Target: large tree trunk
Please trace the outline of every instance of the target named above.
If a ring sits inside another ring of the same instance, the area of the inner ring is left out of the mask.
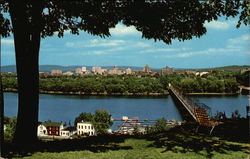
[[[41,25],[41,21],[42,5],[37,1],[28,3],[27,5],[26,1],[16,0],[10,2],[10,13],[12,22],[14,38],[15,48],[16,62],[18,82],[18,110],[16,131],[14,139],[15,143],[21,146],[29,146],[35,143],[37,139],[37,129],[39,106],[39,56]]]

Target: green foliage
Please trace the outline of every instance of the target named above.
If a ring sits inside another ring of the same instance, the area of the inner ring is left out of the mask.
[[[161,119],[157,119],[156,124],[154,126],[148,127],[147,126],[146,132],[149,134],[162,132],[168,129],[170,127],[168,126],[167,125],[167,120],[164,118],[159,118]]]
[[[75,119],[74,125],[76,126],[78,122],[84,121],[85,122],[92,122],[94,117],[91,113],[84,112],[82,113],[77,117]]]
[[[97,35],[101,37],[111,36],[109,30],[117,24],[122,21],[125,25],[129,26],[133,25],[138,31],[142,32],[142,37],[148,39],[161,40],[170,45],[173,39],[175,39],[182,41],[202,36],[206,33],[205,22],[208,21],[216,20],[222,15],[227,17],[234,16],[240,16],[237,27],[239,27],[242,23],[249,26],[249,20],[248,15],[249,10],[247,1],[230,1],[230,3],[226,1],[205,1],[175,1],[177,0],[163,1],[159,0],[153,1],[113,1],[96,1],[92,0],[86,1],[77,0],[71,1],[55,1],[49,0],[36,2],[30,1],[10,1],[4,0],[0,2],[0,34],[4,37],[8,37],[14,28],[10,22],[10,18],[3,15],[9,12],[12,16],[14,11],[18,8],[21,11],[26,11],[22,20],[24,24],[38,22],[40,31],[42,37],[53,36],[55,32],[60,37],[64,36],[64,31],[69,30],[73,34],[78,34],[82,31],[85,31],[93,35]],[[34,10],[39,13],[39,10],[50,10],[45,14],[41,14],[36,18],[30,19]],[[240,8],[243,12],[238,12]]]
[[[94,124],[95,130],[97,133],[98,134],[102,134],[107,133],[108,128],[114,123],[111,120],[111,116],[108,111],[104,110],[96,110],[94,116]]]
[[[16,77],[8,76],[4,76],[3,80],[2,78],[3,84],[2,82],[3,86],[4,89],[9,88],[17,89],[18,88],[17,83]]]
[[[4,118],[4,124],[8,124],[10,122],[10,118],[6,117],[5,115]]]
[[[239,82],[241,85],[248,86],[249,88],[250,84],[250,71],[248,71],[241,74],[239,74],[236,76],[237,82]]]
[[[134,128],[133,133],[135,135],[139,135],[140,133],[140,132],[138,124],[136,124],[132,127]]]
[[[114,94],[133,95],[142,94],[147,95],[151,93],[157,93],[162,94],[167,92],[168,84],[169,83],[180,88],[185,92],[190,93],[224,93],[235,93],[238,91],[239,81],[245,80],[245,82],[250,75],[244,74],[240,75],[232,72],[215,72],[203,77],[197,77],[193,75],[170,75],[155,77],[141,77],[130,75],[132,76],[102,76],[98,75],[80,76],[52,76],[40,77],[40,83],[39,87],[41,91],[55,91],[69,93],[67,92],[90,94]],[[10,76],[4,75],[3,81],[3,85],[5,89],[17,89],[17,82],[15,76]]]
[[[91,159],[209,159],[246,159],[249,155],[249,145],[247,133],[243,142],[232,142],[230,137],[223,138],[221,137],[208,135],[203,133],[195,133],[196,126],[192,125],[183,125],[164,132],[152,134],[153,135],[143,135],[138,138],[134,136],[110,135],[97,136],[89,138],[78,139],[76,142],[71,140],[64,141],[44,142],[41,147],[36,149],[27,155],[22,155],[25,154],[21,151],[18,155],[14,156],[12,150],[7,150],[10,154],[8,158],[20,158],[24,157],[26,159],[51,159],[49,158],[58,159],[84,158]],[[219,128],[215,128],[219,135],[223,135],[226,133],[230,133],[233,127],[231,122],[230,121],[230,127],[224,127],[218,132]],[[234,134],[234,136],[241,136],[245,132],[241,130]],[[241,121],[236,121],[233,125],[241,125]],[[248,123],[247,120],[243,127]],[[34,146],[40,146],[38,144]]]
[[[5,124],[3,124],[7,127],[6,128],[4,132],[4,136],[5,140],[12,141],[13,139],[16,128],[17,117],[16,119],[16,117],[10,118],[5,117]]]
[[[166,130],[167,126],[167,124],[166,126],[167,120],[165,118],[161,118],[157,120],[155,127],[157,132],[160,132]]]

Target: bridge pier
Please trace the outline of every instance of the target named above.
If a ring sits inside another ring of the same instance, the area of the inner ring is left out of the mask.
[[[237,87],[239,88],[239,93],[245,95],[250,95],[250,87],[242,86]]]

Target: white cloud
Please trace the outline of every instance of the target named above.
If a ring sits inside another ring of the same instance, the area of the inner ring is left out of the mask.
[[[245,34],[241,36],[236,38],[232,38],[228,40],[228,43],[231,44],[242,44],[246,42],[249,44],[250,44],[250,34]]]
[[[109,54],[120,53],[118,52],[124,50],[127,48],[121,47],[117,47],[108,49],[100,50],[92,50],[88,51],[76,52],[64,55],[66,56],[74,54],[75,55],[80,56],[84,56],[88,55],[86,56],[97,55],[105,55]]]
[[[244,34],[239,37],[233,38],[228,39],[227,42],[227,48],[232,49],[238,49],[238,51],[242,51],[241,52],[245,50],[249,50],[250,48],[250,34]]]
[[[86,47],[106,47],[113,46],[117,46],[125,42],[123,41],[125,40],[106,40],[100,39],[102,40],[96,39],[92,39],[94,40],[90,40],[90,45],[86,45]]]
[[[154,49],[149,49],[140,51],[139,53],[152,53],[167,52],[171,52],[186,51],[190,49],[188,48],[158,48]]]
[[[67,47],[74,48],[91,47],[107,47],[118,46],[124,43],[124,40],[111,40],[97,39],[93,39],[87,42],[87,43],[83,41],[84,42],[79,41],[75,42],[68,42],[64,45]]]
[[[205,27],[217,30],[226,30],[232,25],[236,23],[236,21],[231,21],[227,20],[229,21],[217,21],[205,22]]]
[[[172,54],[161,55],[157,55],[154,57],[161,58],[185,58],[200,55],[216,55],[220,54],[222,55],[233,54],[237,54],[237,56],[244,56],[249,55],[250,51],[249,52],[250,46],[249,47],[250,39],[250,34],[244,34],[240,36],[235,38],[228,39],[224,48],[208,48],[204,50],[196,51],[188,51],[188,52],[183,49],[183,51],[177,49],[169,50],[165,50],[165,52],[174,52],[174,51],[178,53]],[[160,49],[157,51],[164,51],[164,49]],[[151,52],[151,50],[148,50],[148,52]]]
[[[169,55],[157,55],[154,57],[159,58],[184,58],[200,55],[208,55],[221,54],[234,53],[239,51],[239,49],[235,48],[207,48],[209,49],[198,51],[192,51],[188,52],[180,53]]]
[[[142,42],[137,42],[136,44],[135,42],[135,47],[137,47],[146,48],[152,46],[150,44]]]
[[[116,52],[121,51],[125,49],[122,47],[118,47],[116,48],[109,49],[103,50],[96,50],[90,51],[86,54],[89,55],[102,55],[107,54],[118,53]]]
[[[141,33],[139,31],[138,32],[134,26],[130,26],[128,27],[124,25],[120,24],[118,24],[114,27],[116,28],[112,28],[109,30],[112,36],[119,36],[134,35],[140,35]]]

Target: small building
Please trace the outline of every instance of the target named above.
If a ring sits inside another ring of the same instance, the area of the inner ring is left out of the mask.
[[[60,134],[60,136],[65,137],[69,137],[76,134],[77,132],[75,127],[69,126],[71,127],[67,127],[63,129],[61,129]]]
[[[95,74],[102,74],[103,72],[102,68],[100,67],[95,66],[93,67],[92,68],[92,72]]]
[[[73,72],[69,71],[65,72],[64,71],[63,75],[69,76],[73,75]]]
[[[37,131],[37,136],[47,136],[48,134],[47,129],[41,122],[38,126]]]
[[[166,75],[173,74],[174,73],[174,69],[167,66],[167,67],[164,68],[160,70],[160,75]]]
[[[125,71],[127,75],[132,74],[132,70],[129,68],[125,70]]]
[[[61,75],[62,74],[62,70],[52,70],[51,73],[51,75]]]
[[[200,76],[201,77],[205,75],[209,74],[209,72],[199,72],[195,73],[196,76]]]
[[[82,67],[81,70],[83,73],[87,72],[87,67]]]
[[[39,136],[60,136],[60,129],[61,131],[64,127],[62,123],[49,121],[44,121],[46,122],[41,123],[38,125],[37,134]]]
[[[128,116],[122,116],[122,120],[128,120]]]
[[[76,68],[75,73],[78,74],[83,74],[82,69],[83,68]]]
[[[82,135],[91,136],[96,135],[94,127],[92,123],[88,122],[82,122],[84,121],[77,123],[77,133],[78,135]]]

